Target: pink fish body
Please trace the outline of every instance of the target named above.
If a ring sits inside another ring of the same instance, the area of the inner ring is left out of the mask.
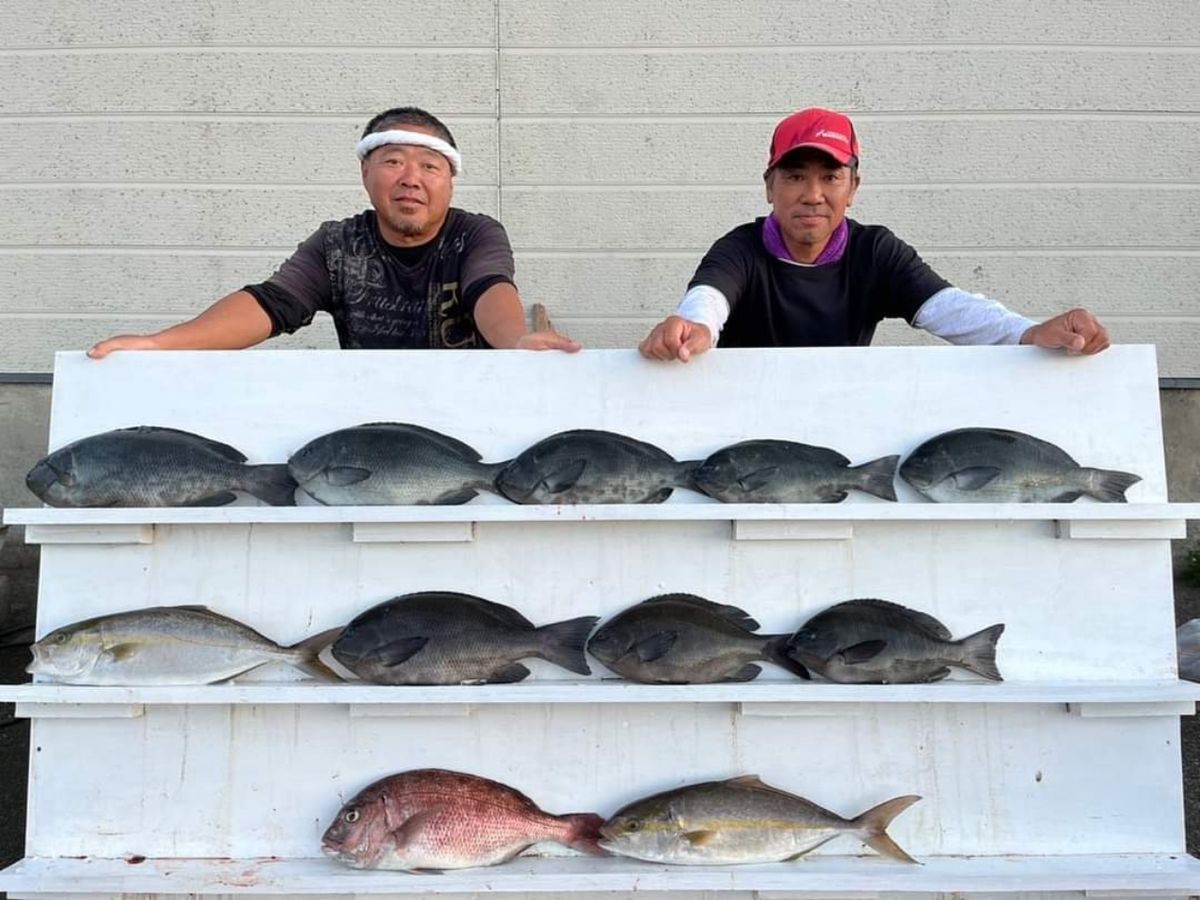
[[[396,774],[371,784],[346,804],[322,837],[323,853],[354,868],[373,869],[424,870],[456,869],[497,864],[509,859],[536,842],[553,841],[592,855],[604,855],[597,842],[602,817],[588,812],[557,816],[544,812],[529,798],[508,786],[478,776],[438,769],[419,769]]]

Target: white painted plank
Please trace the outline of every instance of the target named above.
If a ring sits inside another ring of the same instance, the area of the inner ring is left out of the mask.
[[[1118,522],[1114,521],[1098,522],[1079,519],[1063,519],[1059,521],[1058,536],[1069,539],[1114,540],[1146,539],[1155,540],[1184,539],[1187,535],[1186,520],[1180,519],[1175,521],[1163,520],[1146,520],[1134,522]]]
[[[102,706],[170,705],[351,705],[366,709],[372,707],[574,704],[738,703],[764,712],[768,707],[781,707],[779,715],[788,715],[788,707],[795,705],[897,704],[920,703],[957,704],[1130,705],[1200,701],[1200,685],[1186,681],[1139,682],[1135,681],[1006,682],[998,683],[955,679],[923,685],[841,685],[817,681],[759,679],[745,684],[686,685],[645,685],[597,677],[591,679],[552,681],[533,679],[513,685],[388,686],[351,683],[330,685],[247,679],[215,685],[126,687],[39,684],[0,685],[0,702],[18,702],[39,718],[55,705]]]
[[[838,5],[837,28],[801,4],[751,0],[732,5],[722,0],[672,0],[651,4],[633,0],[615,0],[602,6],[586,3],[565,5],[559,0],[500,0],[500,39],[503,46],[674,46],[710,47],[755,45],[819,47],[824,44],[888,44],[933,45],[947,43],[995,44],[1040,43],[1125,44],[1129,43],[1200,44],[1200,25],[1188,0],[1169,0],[1135,6],[1072,0],[1050,6],[1030,0],[983,6],[970,0],[910,0],[901,6],[884,0],[858,0]]]
[[[422,106],[439,115],[492,114],[496,108],[496,54],[486,49],[458,50],[367,45],[353,48],[299,49],[287,46],[195,49],[159,48],[132,49],[110,52],[89,50],[27,53],[0,53],[0,82],[23,86],[0,97],[0,115],[63,113],[183,112],[338,114],[352,113],[366,117],[397,104],[396,82],[420,78]]]
[[[373,111],[354,116],[254,117],[197,116],[184,118],[171,116],[31,118],[0,121],[0,172],[4,183],[122,182],[317,185],[357,185],[361,177],[353,149]],[[496,183],[497,127],[495,120],[446,117],[442,120],[452,132],[464,159],[464,172],[456,181],[470,186]]]
[[[380,543],[399,542],[420,543],[443,542],[471,542],[474,538],[474,523],[469,521],[453,522],[353,522],[352,540],[357,543]]]
[[[1123,221],[1120,244],[1128,248],[1193,250],[1200,240],[1200,187],[1044,185],[1037,190],[1042,205],[1036,218],[1028,215],[1028,188],[1006,185],[891,187],[864,185],[848,215],[863,224],[884,224],[913,247],[1019,249],[1037,246],[1084,249],[1113,243],[1112,221]],[[582,188],[503,187],[502,196],[505,223],[515,248],[525,251],[680,250],[708,246],[729,230],[770,212],[760,188],[693,188],[683,205],[678,187]]]
[[[14,0],[0,7],[0,29],[5,47],[83,47],[169,44],[174,45],[352,45],[359,44],[419,47],[434,45],[493,47],[495,40],[494,0],[461,0],[449,6],[436,0],[405,0],[400,8],[393,0],[328,0],[317,6],[298,6],[288,0],[261,0],[248,6],[232,0],[208,0],[203,4],[184,3],[169,12],[153,0],[124,0],[118,8],[94,7],[66,0]]]
[[[1153,503],[1101,504],[1083,500],[1068,504],[1005,504],[931,503],[912,498],[903,482],[897,482],[897,489],[906,494],[904,502],[888,503],[851,497],[839,504],[723,504],[700,496],[674,496],[661,505],[521,505],[487,499],[451,506],[316,506],[278,507],[236,504],[222,507],[98,508],[9,507],[2,512],[4,523],[68,529],[75,527],[121,527],[144,524],[202,525],[207,524],[317,525],[338,523],[373,524],[407,524],[478,523],[483,526],[530,522],[644,522],[735,521],[746,536],[778,529],[785,523],[817,523],[840,539],[842,522],[1030,522],[1063,520],[1130,525],[1200,518],[1200,503]],[[67,530],[61,543],[101,541],[73,541]],[[805,533],[799,528],[794,534],[802,539]]]
[[[58,186],[0,187],[0,200],[24,211],[21,216],[0,221],[0,244],[66,244],[78,246],[228,247],[233,248],[296,246],[326,221],[354,216],[370,205],[362,186],[294,186],[287,188],[254,185],[198,186]],[[469,211],[495,215],[496,195],[494,188],[466,186],[455,191],[453,204]],[[271,274],[268,269],[257,281]]]
[[[796,84],[805,85],[804,95],[834,109],[907,112],[944,111],[1132,111],[1189,112],[1200,89],[1200,73],[1192,50],[1147,49],[1134,52],[1104,47],[1013,48],[994,45],[968,48],[925,46],[897,48],[864,46],[828,48],[799,47],[628,51],[501,50],[501,107],[507,115],[785,114],[797,106]]]
[[[860,170],[868,185],[1013,181],[1026,173],[1045,183],[1080,182],[1188,183],[1192,149],[1200,140],[1200,121],[1166,115],[1055,115],[1052,120],[1044,114],[930,115],[882,116],[866,111],[852,116],[863,150]],[[760,183],[774,126],[787,110],[780,114],[646,118],[526,118],[505,115],[500,178],[505,185],[606,184],[624,188],[632,184],[753,185]]]
[[[147,544],[153,541],[154,526],[150,524],[132,524],[96,526],[86,524],[45,526],[31,523],[25,532],[26,542],[30,544],[53,543],[76,544]]]
[[[876,890],[902,896],[922,891],[1050,891],[1090,889],[1191,891],[1200,887],[1200,863],[1184,855],[1091,855],[1033,858],[926,859],[920,867],[865,858],[842,857],[810,858],[798,863],[735,867],[670,867],[617,859],[521,859],[490,868],[443,872],[438,878],[394,872],[353,871],[323,859],[237,859],[222,861],[154,858],[133,867],[122,860],[22,860],[0,877],[0,884],[11,890],[74,891],[85,888],[97,891],[226,893],[236,895],[304,895],[321,892],[365,896],[418,893],[487,892],[710,890],[827,891]]]

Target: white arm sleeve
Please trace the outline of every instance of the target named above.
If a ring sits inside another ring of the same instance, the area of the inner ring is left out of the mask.
[[[999,302],[978,294],[973,294],[954,287],[948,287],[936,293],[921,306],[913,320],[913,325],[954,344],[1018,344],[1023,333],[1037,322],[1009,310]]]
[[[720,332],[729,316],[730,308],[727,298],[720,290],[708,285],[696,285],[687,291],[677,308],[675,314],[691,322],[704,325],[710,330],[713,347],[717,345]]]

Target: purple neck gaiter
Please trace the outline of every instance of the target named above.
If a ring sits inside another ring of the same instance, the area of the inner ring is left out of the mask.
[[[767,251],[776,258],[784,261],[796,262],[788,251],[778,222],[773,213],[764,219],[762,238]],[[840,261],[845,251],[848,239],[848,226],[844,217],[830,237],[825,247],[812,265],[819,266],[826,265]]]

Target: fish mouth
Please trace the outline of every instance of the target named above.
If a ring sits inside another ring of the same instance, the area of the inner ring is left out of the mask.
[[[26,475],[26,486],[39,498],[46,499],[51,489],[59,480],[59,473],[45,461],[39,461]]]

